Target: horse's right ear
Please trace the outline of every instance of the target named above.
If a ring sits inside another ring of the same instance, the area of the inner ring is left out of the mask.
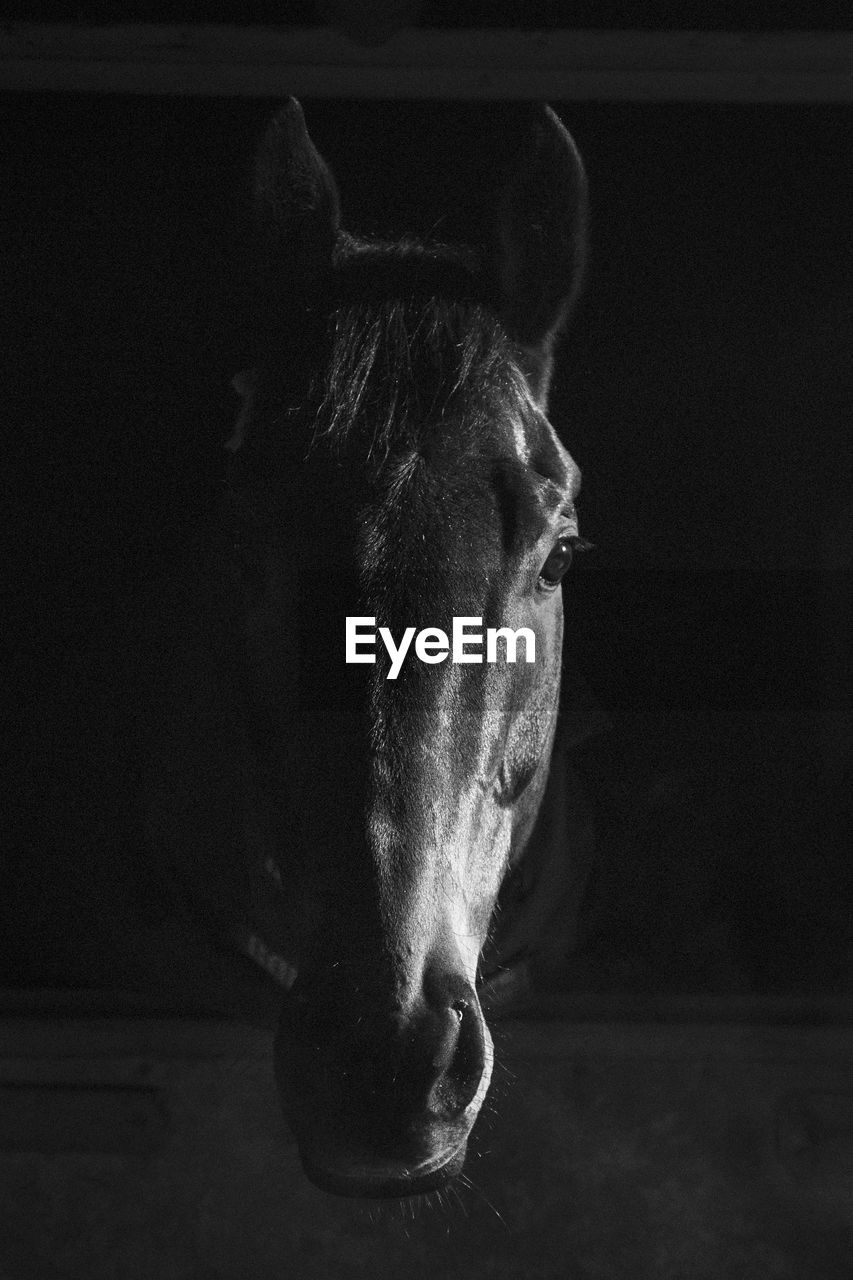
[[[254,204],[256,239],[256,263],[265,289],[285,288],[289,293],[309,293],[316,281],[328,271],[340,226],[340,208],[338,190],[333,176],[309,136],[300,104],[291,97],[273,117],[259,147],[254,170]]]

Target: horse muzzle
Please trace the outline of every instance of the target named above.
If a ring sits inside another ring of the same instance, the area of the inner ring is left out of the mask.
[[[468,1138],[490,1082],[493,1047],[475,991],[462,977],[430,983],[430,996],[423,995],[409,1011],[378,1012],[365,1006],[363,993],[339,987],[332,995],[329,982],[297,982],[283,1010],[275,1045],[276,1078],[285,1114],[295,1134],[306,1175],[322,1189],[339,1195],[363,1197],[402,1197],[440,1188],[463,1170]]]

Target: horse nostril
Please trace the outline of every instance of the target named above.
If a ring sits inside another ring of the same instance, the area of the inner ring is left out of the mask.
[[[455,1005],[439,1013],[436,1019],[436,1034],[429,1062],[432,1080],[441,1077],[451,1066],[455,1057],[462,1018],[462,1013]]]
[[[432,1109],[449,1118],[459,1115],[471,1102],[479,1089],[485,1067],[485,1036],[482,1016],[475,996],[473,1000],[458,999],[447,1010],[446,1026],[453,1027],[443,1046],[443,1050],[430,1097]]]

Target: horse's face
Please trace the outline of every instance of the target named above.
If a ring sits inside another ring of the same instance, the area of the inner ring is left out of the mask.
[[[572,557],[578,472],[547,420],[544,409],[551,341],[575,283],[584,181],[574,149],[552,115],[535,117],[536,164],[548,166],[550,204],[537,229],[551,223],[561,252],[535,297],[523,232],[533,217],[528,190],[507,200],[496,238],[498,261],[481,281],[455,254],[360,246],[337,230],[337,194],[293,104],[277,119],[261,153],[258,185],[262,209],[273,191],[283,254],[291,244],[291,276],[314,302],[262,360],[236,449],[249,463],[248,503],[262,524],[262,555],[245,617],[249,698],[265,790],[286,794],[288,829],[281,830],[282,868],[294,905],[294,957],[299,973],[283,1013],[276,1048],[277,1081],[308,1172],[320,1186],[347,1195],[402,1195],[438,1186],[461,1169],[470,1131],[489,1084],[492,1046],[475,990],[479,958],[502,877],[523,850],[539,809],[549,765],[559,689],[563,619],[559,582]],[[346,661],[346,619],[360,619],[362,662]],[[453,653],[462,618],[480,639]],[[487,636],[501,627],[521,634],[517,641]],[[300,279],[313,257],[314,281]]]

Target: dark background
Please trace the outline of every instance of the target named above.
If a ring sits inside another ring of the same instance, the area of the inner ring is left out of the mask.
[[[5,8],[10,19],[32,22],[178,22],[293,25],[309,26],[348,18],[363,30],[373,25],[386,30],[408,23],[449,28],[470,27],[719,30],[850,29],[850,6],[843,0],[709,0],[598,0],[526,0],[523,5],[516,0],[356,0],[252,0],[248,3],[226,0],[178,0],[167,6],[160,0],[126,0],[119,16],[108,0],[9,0]]]
[[[580,941],[563,976],[571,991],[848,993],[851,987],[850,756],[851,403],[851,118],[845,107],[571,104],[558,108],[586,156],[593,201],[592,259],[586,294],[560,354],[551,416],[585,474],[581,526],[598,547],[567,588],[568,646],[612,726],[576,750],[576,764],[596,813],[597,855],[581,917]],[[229,379],[252,358],[246,323],[246,190],[252,148],[274,104],[262,101],[7,95],[2,103],[6,259],[2,338],[6,368],[3,486],[7,511],[5,627],[12,643],[6,671],[19,710],[9,722],[20,735],[56,674],[105,639],[118,605],[167,566],[195,518],[207,511],[221,474],[221,448],[236,407]],[[477,201],[469,170],[481,130],[498,125],[501,107],[441,104],[306,102],[311,133],[338,175],[350,228],[371,234],[457,235]],[[12,830],[37,892],[18,912],[52,923],[45,896],[62,899],[62,868],[81,859],[73,826],[58,840],[49,785],[12,765]],[[50,845],[50,873],[36,870]]]

